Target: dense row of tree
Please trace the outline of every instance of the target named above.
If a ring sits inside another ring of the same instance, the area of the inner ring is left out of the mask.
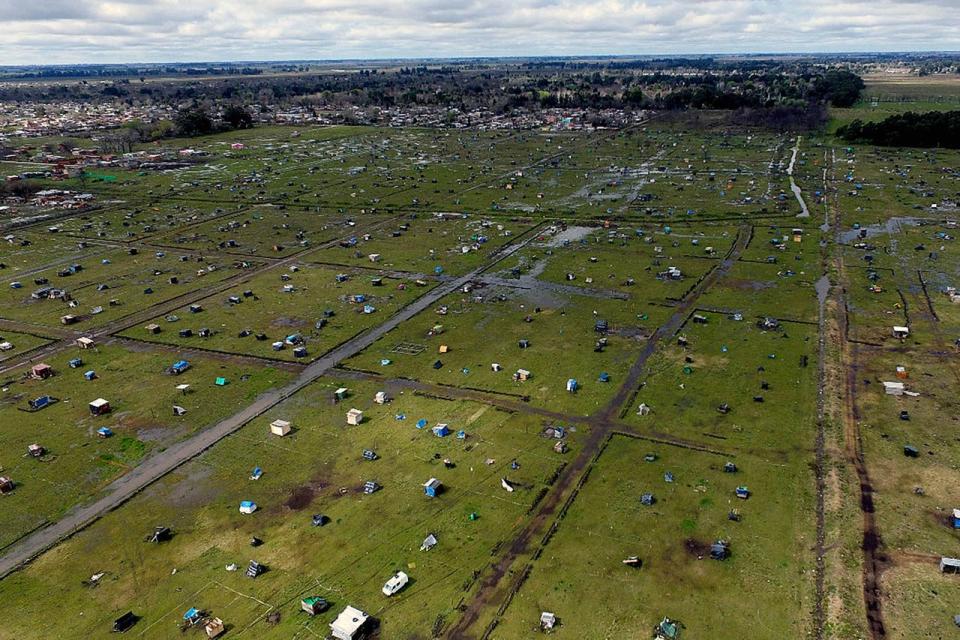
[[[891,116],[879,122],[863,122],[859,119],[839,128],[836,135],[852,142],[863,142],[883,146],[898,146],[960,148],[960,111],[936,112],[920,113],[909,112]]]

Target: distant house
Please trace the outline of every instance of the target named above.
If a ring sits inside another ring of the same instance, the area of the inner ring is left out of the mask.
[[[893,336],[897,338],[902,340],[909,336],[910,331],[908,327],[904,326],[893,326],[892,330]]]
[[[86,349],[94,347],[96,343],[92,339],[88,337],[83,336],[76,339],[76,345],[82,349]]]
[[[363,411],[355,408],[351,408],[346,415],[347,424],[355,426],[361,424],[363,420]]]
[[[449,426],[445,423],[440,423],[432,427],[433,434],[438,437],[445,437],[451,433]]]
[[[0,476],[0,494],[9,494],[14,490],[15,486],[14,482],[9,478],[4,476]]]
[[[251,514],[255,512],[258,508],[256,504],[252,501],[248,501],[244,500],[246,501],[241,501],[239,508],[240,513],[245,514]]]

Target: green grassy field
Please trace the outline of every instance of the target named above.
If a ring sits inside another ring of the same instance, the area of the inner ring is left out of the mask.
[[[395,398],[387,405],[375,405],[372,395],[381,388],[367,383],[324,379],[243,429],[29,567],[0,584],[4,605],[25,612],[41,606],[52,585],[63,585],[61,607],[72,623],[69,629],[49,617],[24,630],[12,619],[0,624],[0,635],[26,637],[97,637],[107,632],[114,618],[130,608],[142,617],[134,632],[143,637],[165,638],[177,633],[183,611],[194,605],[222,618],[234,634],[268,638],[325,635],[328,622],[348,603],[379,617],[384,637],[428,637],[430,628],[456,614],[456,606],[499,546],[507,543],[557,469],[576,449],[583,432],[570,433],[571,452],[561,456],[552,450],[552,440],[541,437],[542,421],[475,404],[428,399],[387,389]],[[332,602],[332,611],[312,619],[298,612],[300,598],[319,594]],[[379,592],[384,581],[399,568],[413,578],[405,590],[390,600]],[[420,418],[466,432],[466,439],[440,438],[415,426]],[[160,523],[173,527],[174,539],[158,546],[143,540]],[[295,430],[283,439],[269,434],[268,422],[281,417],[292,422]],[[432,476],[440,479],[446,490],[436,498],[426,498],[421,485]],[[243,568],[254,558],[270,569],[255,581],[243,576]],[[348,428],[344,414],[349,406],[366,410],[364,424]],[[260,509],[249,517],[237,511],[240,500],[254,500]],[[351,389],[348,399],[334,405],[331,392],[343,384]],[[418,550],[426,534],[434,533],[440,543],[427,553]],[[366,480],[376,480],[384,488],[369,496],[360,490]],[[330,522],[322,527],[310,526],[312,514],[325,513]],[[509,495],[499,486],[502,475],[519,487]],[[80,583],[98,571],[105,575],[94,588]],[[366,447],[376,451],[380,459],[370,462],[360,457]],[[268,624],[263,617],[274,610],[280,613],[279,624]],[[257,464],[264,469],[260,481],[247,479]],[[263,539],[262,547],[249,547],[251,535]],[[449,457],[456,466],[447,470],[440,459]],[[235,574],[223,569],[232,562],[241,567]]]
[[[16,484],[15,490],[3,498],[4,526],[0,532],[0,546],[5,546],[73,506],[95,496],[112,481],[141,462],[143,458],[193,434],[250,403],[261,392],[289,380],[291,374],[271,367],[249,367],[201,358],[191,358],[192,369],[176,377],[164,371],[179,358],[175,354],[132,351],[120,346],[104,345],[89,349],[73,348],[43,360],[55,369],[55,376],[43,380],[31,379],[29,366],[4,374],[0,403],[0,437],[5,445],[0,467]],[[104,416],[92,416],[87,404],[99,398],[109,400],[112,412]],[[46,394],[57,401],[46,408],[30,413],[28,402]],[[47,451],[40,459],[27,455],[27,446],[36,443]],[[109,427],[115,435],[107,438],[98,437],[98,428]],[[185,416],[173,416],[174,404],[187,409]],[[185,395],[176,389],[177,384],[190,384],[192,389]],[[216,377],[226,377],[230,384],[220,387],[214,384]],[[70,368],[69,361],[80,357],[81,365]],[[95,371],[94,380],[85,380],[84,372]],[[143,394],[144,388],[153,388],[153,393]]]
[[[193,313],[188,306],[149,321],[162,327],[159,334],[151,334],[142,325],[128,330],[123,335],[141,340],[186,347],[196,347],[289,360],[309,360],[317,357],[349,338],[384,320],[428,290],[434,283],[418,286],[413,278],[384,278],[381,285],[375,287],[372,274],[347,268],[343,270],[304,263],[279,271],[264,273],[213,297],[199,301],[201,311]],[[290,343],[277,352],[271,345],[295,334],[301,336],[301,344],[307,348],[308,356],[297,359]],[[348,275],[346,282],[336,282],[337,274]],[[207,337],[199,335],[202,328],[208,328],[212,334]],[[192,336],[184,337],[178,332],[189,329]],[[267,337],[262,340],[256,339],[261,333]],[[357,302],[357,296],[363,296],[364,302]],[[322,329],[315,323],[325,321]],[[241,338],[242,331],[250,332]],[[325,318],[327,311],[334,314]],[[289,278],[283,281],[281,274]]]
[[[956,240],[959,152],[848,145],[831,134],[842,122],[919,109],[954,108],[949,78],[926,82],[869,80],[865,101],[834,115],[826,131],[802,134],[793,173],[812,214],[802,219],[786,173],[797,137],[727,125],[717,115],[695,127],[670,119],[619,132],[476,131],[357,127],[266,127],[145,146],[138,150],[190,161],[171,171],[98,169],[93,176],[45,185],[95,192],[98,209],[12,231],[0,248],[0,313],[15,349],[0,353],[0,367],[33,347],[62,338],[50,380],[29,380],[21,367],[4,373],[0,407],[0,472],[17,483],[0,501],[0,548],[109,490],[110,482],[289,381],[320,355],[377,326],[440,284],[479,268],[477,276],[101,518],[0,582],[0,638],[105,637],[115,617],[129,610],[141,617],[130,633],[147,639],[177,636],[184,611],[195,606],[226,621],[229,638],[325,638],[331,619],[349,603],[378,618],[381,638],[444,638],[466,614],[478,613],[470,638],[496,620],[490,638],[532,638],[542,610],[557,613],[559,638],[644,638],[664,615],[683,622],[685,638],[800,638],[814,634],[818,427],[825,436],[825,640],[864,637],[861,484],[851,461],[862,446],[886,568],[881,575],[881,603],[889,638],[947,637],[957,593],[952,580],[937,573],[935,557],[956,554],[957,532],[946,522],[957,496],[954,342],[960,334],[960,308],[946,293],[960,278]],[[850,350],[857,421],[843,423],[843,379],[829,378],[818,419],[818,279],[833,278],[825,325],[828,359]],[[901,364],[917,397],[882,394]],[[298,611],[301,597],[329,598],[332,609],[314,619]],[[413,579],[399,595],[387,599],[379,588],[401,568]],[[80,304],[30,298],[39,286],[64,287]],[[702,556],[710,542],[728,539],[733,555],[721,563]],[[78,331],[103,330],[91,352],[69,346]],[[294,334],[303,336],[306,357],[271,345]],[[99,396],[112,401],[113,413],[95,419],[86,404]],[[173,527],[173,539],[159,545],[144,541],[158,524]],[[164,370],[189,350],[193,368],[176,378]],[[567,429],[565,454],[543,431],[557,422]],[[730,255],[733,263],[701,293],[696,286]],[[294,430],[283,439],[268,432],[272,419],[291,420]],[[27,402],[48,393],[60,402],[28,413]],[[850,344],[834,343],[836,316],[845,318]],[[496,250],[530,239],[530,243],[494,265]],[[254,581],[242,574],[251,559],[269,569]],[[447,490],[426,498],[422,484],[435,476]],[[597,350],[597,320],[609,322],[606,347]],[[348,427],[345,412],[354,407],[366,412],[362,424]],[[646,358],[635,382],[621,389],[639,358]],[[434,550],[418,550],[428,532],[440,539]],[[260,505],[252,516],[238,512],[241,499]],[[908,340],[893,338],[894,324],[911,327]],[[33,442],[49,451],[40,459],[25,454]],[[450,423],[451,436],[432,435],[436,423]],[[59,317],[72,311],[82,322],[63,327]],[[743,483],[753,494],[743,502],[732,491]],[[644,561],[638,570],[620,562],[632,554]],[[370,496],[361,490],[368,479],[383,486]],[[512,557],[499,583],[493,566]],[[653,507],[638,502],[648,490],[658,497]],[[921,451],[916,459],[902,455],[908,442]],[[343,385],[350,395],[336,403],[332,392]],[[393,398],[383,406],[373,400],[381,389]],[[327,515],[326,526],[312,527],[313,514]],[[681,280],[659,275],[678,267]]]
[[[811,594],[804,576],[811,566],[812,523],[802,515],[810,506],[811,492],[796,491],[807,471],[800,455],[781,461],[749,456],[737,456],[738,473],[723,473],[726,457],[652,444],[615,435],[591,470],[589,478],[542,555],[532,563],[532,570],[491,638],[529,637],[539,625],[540,611],[552,611],[560,620],[552,635],[563,638],[640,636],[666,616],[683,623],[685,637],[738,638],[759,634],[765,637],[802,637]],[[718,539],[730,544],[731,557],[720,562],[709,558],[709,546]],[[746,502],[735,497],[734,488],[746,484],[753,493]],[[739,612],[736,616],[704,616],[705,609]],[[628,556],[638,556],[643,564],[637,569],[621,563]],[[657,500],[652,506],[641,505],[640,495],[651,492]],[[728,520],[729,510],[738,509],[743,519],[739,523]],[[649,453],[657,457],[652,463],[643,461]],[[674,474],[672,483],[663,480],[666,473]]]

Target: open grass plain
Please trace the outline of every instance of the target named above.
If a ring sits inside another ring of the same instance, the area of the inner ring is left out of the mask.
[[[960,507],[957,420],[960,251],[957,246],[960,153],[848,145],[826,132],[801,136],[735,126],[709,113],[688,120],[654,117],[636,128],[587,132],[268,127],[165,143],[196,158],[181,169],[139,172],[112,169],[50,185],[93,193],[94,207],[7,227],[0,253],[0,337],[12,347],[0,352],[0,475],[12,482],[0,499],[0,638],[108,638],[114,620],[129,611],[138,619],[126,635],[148,638],[203,637],[183,620],[191,607],[224,621],[228,638],[322,638],[347,604],[371,614],[371,635],[383,638],[527,638],[541,635],[541,613],[554,613],[557,638],[646,638],[665,616],[680,623],[682,638],[945,638],[955,631],[960,583],[939,571],[940,558],[960,555],[952,510]],[[867,114],[949,106],[959,87],[875,81],[859,106],[836,112],[834,125]],[[402,569],[411,581],[393,597],[380,592],[385,580]],[[301,600],[317,595],[332,605],[315,616],[301,611]],[[112,411],[96,416],[88,403],[108,399]],[[167,540],[150,542],[155,527],[170,527]],[[265,569],[254,578],[244,575],[251,560]],[[66,291],[66,296],[33,295],[43,287]],[[52,366],[52,377],[32,375],[40,363]],[[177,376],[168,369],[182,359],[191,366]]]

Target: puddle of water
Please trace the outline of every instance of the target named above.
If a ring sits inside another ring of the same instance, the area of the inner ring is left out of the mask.
[[[896,234],[900,232],[903,225],[914,226],[919,224],[918,219],[911,217],[891,217],[885,223],[862,226],[861,229],[852,229],[845,231],[840,234],[840,242],[846,244],[856,242],[860,237],[860,231],[866,231],[866,238],[884,234]]]

